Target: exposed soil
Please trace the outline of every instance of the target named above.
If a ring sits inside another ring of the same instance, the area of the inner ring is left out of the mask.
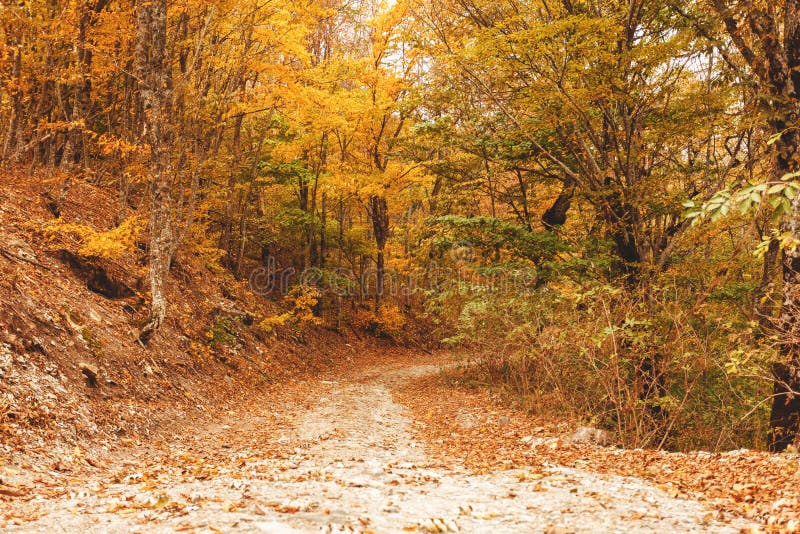
[[[5,532],[392,532],[415,531],[446,532],[636,532],[698,531],[736,532],[750,524],[740,519],[717,520],[712,510],[692,500],[678,499],[644,480],[546,464],[535,469],[494,467],[479,475],[459,458],[436,453],[428,444],[419,442],[413,427],[421,425],[392,395],[406,396],[399,390],[437,372],[448,360],[443,356],[395,357],[362,353],[349,369],[326,373],[312,379],[266,388],[261,398],[219,414],[218,421],[195,426],[173,438],[94,458],[79,450],[71,451],[61,467],[27,460],[2,467],[7,490],[3,504]],[[463,414],[457,410],[444,416],[451,425]],[[485,416],[492,418],[491,406],[486,405]]]
[[[353,355],[363,351],[384,351],[388,344],[367,336],[345,335],[320,328],[309,328],[305,338],[291,332],[267,339],[254,320],[274,315],[280,310],[272,299],[257,299],[243,282],[216,274],[201,255],[179,252],[173,266],[169,284],[170,313],[163,328],[146,347],[137,342],[137,331],[147,318],[147,294],[142,289],[146,269],[142,249],[127,253],[114,263],[80,256],[80,243],[67,232],[50,232],[54,224],[82,225],[100,230],[113,229],[116,198],[108,189],[80,180],[73,184],[59,221],[47,210],[46,193],[59,183],[45,176],[17,172],[0,173],[0,465],[19,461],[19,457],[68,458],[76,447],[99,459],[134,444],[164,439],[195,425],[204,425],[227,410],[262,395],[274,383],[288,383],[333,367],[348,369]]]

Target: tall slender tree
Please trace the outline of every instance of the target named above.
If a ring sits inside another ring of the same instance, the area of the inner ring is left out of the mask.
[[[150,150],[150,171],[151,175],[150,198],[149,281],[151,295],[151,301],[148,321],[140,332],[140,340],[146,343],[161,326],[166,316],[167,308],[166,281],[170,265],[173,234],[171,211],[171,164],[172,124],[171,120],[173,91],[170,61],[167,52],[167,0],[151,0],[137,4],[137,26],[135,66],[139,82],[139,92],[144,112],[142,135]]]
[[[779,2],[711,0],[710,5],[719,18],[730,40],[756,78],[773,144],[771,180],[780,184],[787,176],[800,171],[800,134],[798,120],[800,116],[800,0],[786,0]],[[781,337],[780,358],[773,364],[774,392],[770,420],[769,447],[775,451],[781,451],[797,440],[800,430],[800,198],[795,197],[781,224],[781,228],[785,237],[782,255],[783,305],[778,325]]]

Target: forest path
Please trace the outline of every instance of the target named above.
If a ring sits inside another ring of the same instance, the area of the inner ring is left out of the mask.
[[[426,532],[513,533],[538,532],[738,532],[746,523],[721,524],[712,520],[707,508],[693,501],[675,499],[646,481],[552,466],[544,474],[518,469],[476,475],[457,465],[447,466],[429,459],[422,444],[415,442],[406,409],[394,401],[391,390],[415,378],[438,372],[435,362],[371,366],[310,383],[314,398],[305,399],[288,394],[284,406],[255,405],[229,414],[224,423],[196,429],[167,442],[95,464],[94,471],[70,476],[51,470],[29,479],[34,496],[5,507],[6,532],[82,532],[86,533],[173,532]]]

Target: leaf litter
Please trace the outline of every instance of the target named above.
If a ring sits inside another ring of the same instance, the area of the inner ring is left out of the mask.
[[[366,359],[362,365],[287,384],[256,402],[221,415],[219,423],[194,426],[168,440],[135,443],[130,449],[88,464],[85,451],[74,451],[61,461],[63,472],[43,465],[2,465],[0,474],[32,482],[18,485],[23,496],[0,495],[0,528],[9,532],[52,532],[57,527],[65,531],[102,532],[484,532],[488,533],[614,531],[639,532],[665,531],[734,532],[760,526],[716,505],[716,497],[699,499],[680,472],[668,486],[646,470],[653,462],[641,464],[643,475],[631,466],[632,459],[613,449],[595,451],[558,447],[560,423],[537,421],[493,404],[484,395],[443,388],[437,374],[447,358],[439,356]],[[758,489],[746,485],[729,488],[754,506],[760,501],[746,497]],[[457,415],[467,411],[473,415],[469,424],[456,424]],[[741,456],[728,455],[730,469],[736,469]],[[662,454],[640,452],[636,458],[661,458]]]

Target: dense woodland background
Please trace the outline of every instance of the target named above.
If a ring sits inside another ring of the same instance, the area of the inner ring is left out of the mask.
[[[206,326],[205,351],[234,342],[242,324],[270,336],[299,335],[313,323],[333,329],[361,328],[404,344],[448,344],[474,361],[474,381],[509,388],[534,412],[569,414],[616,431],[626,445],[675,449],[761,447],[783,450],[794,442],[800,412],[797,307],[800,219],[797,116],[800,85],[800,1],[486,0],[323,0],[180,0],[3,1],[0,12],[0,152],[6,173],[23,173],[43,183],[52,222],[39,230],[70,252],[71,260],[102,274],[101,288],[112,296],[132,290],[150,309],[138,336],[145,345],[171,317],[170,286],[180,281],[180,262],[202,264],[215,279],[282,304],[278,314],[227,313]],[[113,205],[93,206],[115,223],[98,227],[86,213],[65,216],[67,197],[79,182],[113,192]]]

